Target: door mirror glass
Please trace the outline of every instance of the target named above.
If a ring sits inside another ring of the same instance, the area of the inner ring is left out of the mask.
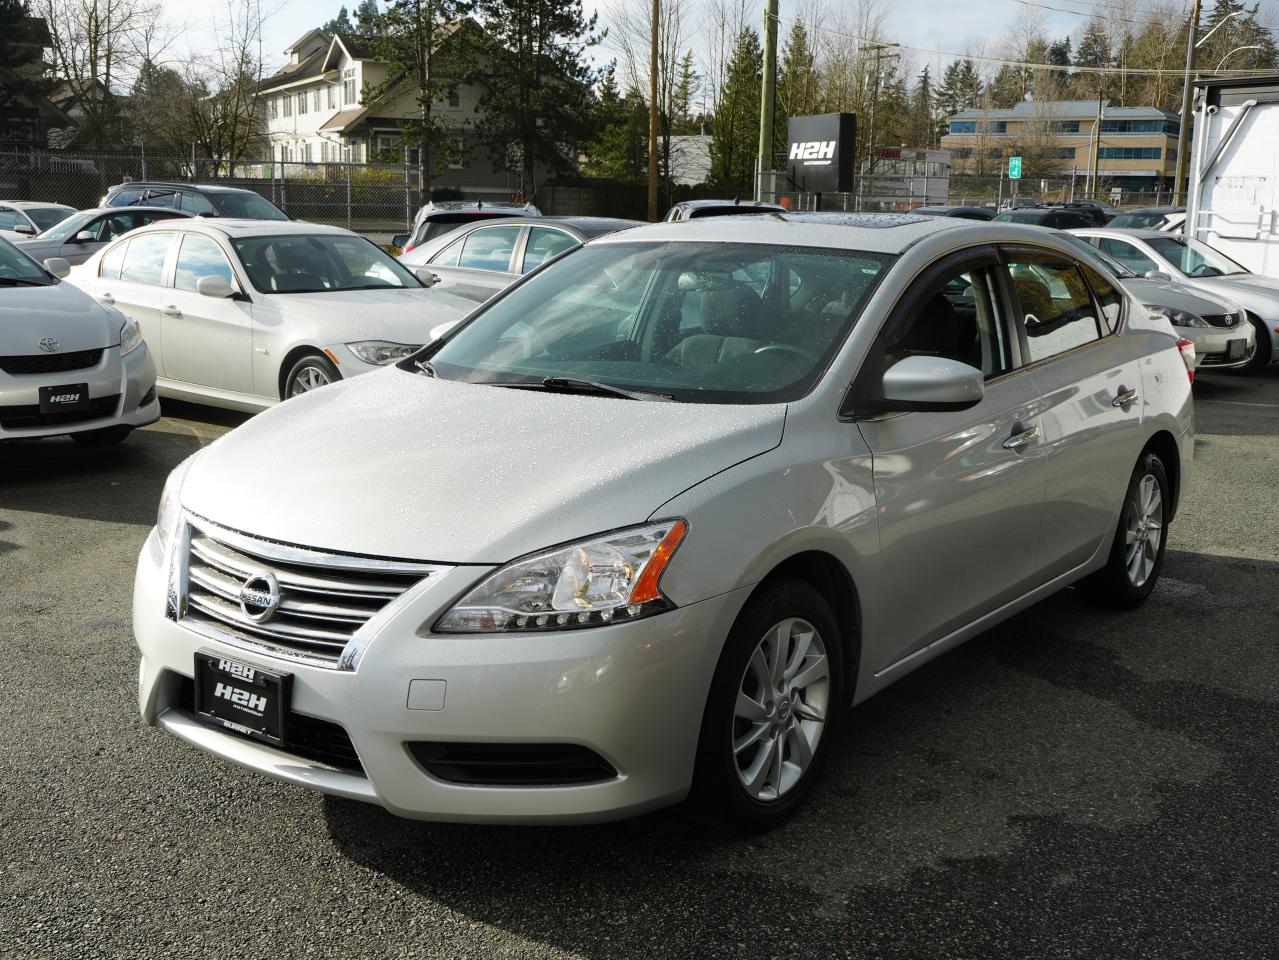
[[[415,270],[414,273],[418,280],[426,287],[431,287],[438,283],[440,278],[428,268],[420,267]]]
[[[73,242],[80,243],[94,242],[96,239],[93,233],[88,230],[81,230],[73,237]]]
[[[393,236],[391,242],[393,246],[402,250],[408,244],[409,236],[407,233],[401,233]]]
[[[966,409],[979,403],[984,395],[984,380],[982,371],[958,360],[940,356],[912,355],[898,361],[884,373],[882,387],[884,406],[888,411],[941,411]]]
[[[1149,270],[1144,275],[1145,279],[1157,281],[1162,281],[1166,282],[1172,279],[1170,275],[1164,271],[1154,270]]]
[[[48,272],[59,278],[64,278],[69,275],[71,268],[69,261],[63,258],[56,257],[46,259],[43,264]]]
[[[201,295],[213,298],[228,298],[234,291],[225,276],[215,274],[200,277],[196,282],[196,291]]]

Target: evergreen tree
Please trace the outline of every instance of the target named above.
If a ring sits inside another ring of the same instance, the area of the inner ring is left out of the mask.
[[[1066,36],[1052,43],[1047,49],[1047,58],[1045,62],[1059,66],[1070,66],[1072,61],[1072,42],[1070,37]]]
[[[701,87],[701,78],[695,68],[694,54],[690,48],[678,63],[671,100],[671,124],[673,133],[679,135],[695,134],[699,132],[699,128],[696,107],[696,99]]]
[[[635,184],[644,182],[647,169],[648,110],[646,100],[638,91],[630,88],[623,97],[617,85],[615,64],[609,64],[603,70],[593,109],[594,136],[583,146],[586,157],[584,168],[588,175],[613,179]]]
[[[710,181],[731,195],[749,195],[753,193],[752,184],[758,138],[761,76],[762,72],[762,50],[759,39],[753,29],[744,28],[736,40],[713,116]]]
[[[32,19],[27,0],[0,0],[0,68],[0,108],[0,140],[10,143],[30,141],[32,146],[40,135],[39,124],[34,119],[33,103],[46,95],[52,85],[44,74],[43,49],[37,35],[36,22]]]
[[[1278,65],[1274,35],[1259,19],[1260,2],[1255,3],[1250,7],[1238,0],[1216,0],[1199,33],[1204,36],[1228,17],[1232,18],[1215,33],[1199,51],[1199,68],[1212,70],[1220,63],[1223,69],[1273,69]],[[1261,48],[1239,50],[1240,46]],[[1229,55],[1229,61],[1221,63]]]
[[[1110,66],[1112,62],[1112,52],[1109,38],[1100,20],[1094,18],[1085,29],[1076,52],[1075,61],[1076,66],[1097,68]],[[1075,83],[1077,92],[1089,98],[1105,99],[1110,84],[1108,74],[1085,73],[1078,76]]]
[[[474,78],[482,89],[476,126],[497,168],[520,171],[524,199],[532,201],[537,189],[536,174],[539,168],[551,174],[572,168],[577,145],[590,137],[592,88],[596,75],[588,60],[588,51],[604,38],[597,30],[597,15],[585,16],[581,0],[477,0],[475,8],[483,20],[485,39]]]
[[[367,36],[378,32],[382,25],[382,14],[379,9],[377,0],[361,0],[354,10],[354,29],[356,33]]]
[[[820,86],[815,52],[809,39],[808,32],[801,20],[795,20],[784,45],[778,73],[775,109],[774,144],[785,144],[787,140],[787,122],[790,117],[813,114],[819,111]]]
[[[929,67],[926,65],[918,77],[910,96],[909,119],[908,123],[909,137],[908,141],[912,146],[929,148],[935,145],[939,136],[937,125],[935,98]]]
[[[347,7],[343,5],[335,17],[321,25],[320,30],[331,38],[336,34],[352,34],[356,32],[355,26],[349,15]]]
[[[943,116],[947,117],[964,110],[975,109],[982,101],[983,86],[974,64],[970,59],[952,61],[944,70],[942,83],[937,90],[937,105]]]

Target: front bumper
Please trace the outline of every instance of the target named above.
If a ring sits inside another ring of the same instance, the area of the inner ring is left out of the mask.
[[[159,420],[160,409],[156,391],[156,369],[148,347],[144,344],[122,357],[117,346],[105,349],[97,364],[88,368],[54,373],[14,375],[0,371],[0,440],[64,435],[122,425],[140,427]],[[40,387],[87,383],[89,399],[94,408],[73,419],[64,414],[56,417],[45,417],[38,414]]]
[[[1196,356],[1196,369],[1230,369],[1246,366],[1256,352],[1256,332],[1251,323],[1244,322],[1234,327],[1174,327],[1177,334],[1188,338],[1194,343]],[[1230,342],[1244,340],[1243,358],[1230,359],[1228,355]]]
[[[682,799],[690,786],[703,707],[724,638],[749,591],[741,590],[646,619],[599,628],[532,635],[432,635],[425,629],[463,592],[491,570],[487,567],[453,567],[416,585],[373,632],[352,669],[292,662],[203,636],[165,615],[168,571],[153,531],[140,555],[134,595],[134,632],[142,654],[138,700],[143,718],[218,756],[275,778],[325,792],[379,804],[400,816],[447,821],[539,823],[600,821],[632,815]],[[292,711],[342,726],[354,747],[363,771],[344,771],[207,725],[181,705],[179,692],[199,650],[265,669],[292,673]],[[587,747],[616,768],[615,778],[574,786],[461,785],[434,777],[410,754],[407,743],[572,744]],[[409,685],[423,679],[444,692],[440,709],[408,709]]]

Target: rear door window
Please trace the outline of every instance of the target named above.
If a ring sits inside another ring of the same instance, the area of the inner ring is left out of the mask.
[[[1025,331],[1030,363],[1039,362],[1101,339],[1102,331],[1096,307],[1080,266],[1064,255],[1031,253],[1018,251],[1008,257],[1008,268],[1018,305],[1018,318]]]
[[[143,189],[134,187],[125,187],[109,194],[106,205],[111,206],[121,206],[138,205],[143,198],[144,194]]]
[[[530,233],[523,260],[522,273],[526,273],[574,246],[578,243],[577,239],[564,231],[542,227],[532,227]]]
[[[166,261],[175,234],[166,232],[135,236],[130,243],[120,273],[120,280],[159,286],[163,281]]]
[[[458,267],[499,272],[510,272],[514,250],[523,226],[499,226],[474,230],[465,239],[458,262]]]
[[[99,263],[99,277],[107,279],[119,279],[122,265],[129,245],[129,241],[124,241],[107,250]]]
[[[191,191],[184,191],[181,193],[180,206],[181,210],[197,215],[203,214],[210,215],[217,215],[217,210],[213,203],[204,195]]]

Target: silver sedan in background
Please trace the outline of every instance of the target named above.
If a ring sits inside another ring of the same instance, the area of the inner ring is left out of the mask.
[[[82,263],[113,240],[132,230],[161,220],[191,217],[189,213],[165,208],[130,207],[126,208],[97,208],[77,212],[32,239],[16,240],[14,245],[39,262],[52,257],[64,259],[73,266]]]
[[[689,796],[745,830],[768,829],[795,811],[812,790],[847,710],[947,650],[1069,584],[1110,605],[1137,607],[1156,584],[1194,445],[1191,387],[1172,329],[1108,279],[1099,260],[1039,228],[907,215],[864,215],[822,220],[786,214],[651,225],[589,242],[521,280],[438,341],[391,367],[278,405],[199,451],[171,474],[135,579],[134,632],[142,654],[139,702],[144,719],[223,759],[299,785],[377,804],[403,816],[460,821],[557,822],[625,817]]]

